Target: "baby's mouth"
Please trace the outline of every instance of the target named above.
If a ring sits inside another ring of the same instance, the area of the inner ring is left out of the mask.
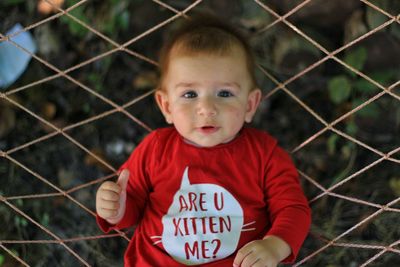
[[[203,126],[198,129],[203,133],[208,134],[209,134],[213,133],[217,131],[218,131],[219,127],[213,126]]]

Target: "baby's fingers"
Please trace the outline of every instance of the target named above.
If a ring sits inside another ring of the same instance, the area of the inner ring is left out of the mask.
[[[118,210],[120,206],[119,201],[106,201],[102,200],[100,204],[100,208],[106,210],[116,210],[116,211]]]
[[[247,262],[252,259],[249,258],[248,260],[248,258],[252,253],[251,245],[250,247],[248,243],[247,245],[246,245],[238,251],[234,260],[233,266],[235,267],[239,267],[239,266],[243,267],[252,266],[250,265],[244,265],[249,263]],[[252,261],[250,264],[253,263]]]
[[[243,259],[243,260],[240,266],[243,267],[252,267],[260,260],[255,253],[251,252]]]
[[[112,201],[119,201],[120,195],[121,194],[114,192],[116,191],[106,190],[101,190],[100,195],[101,200]]]
[[[109,219],[114,217],[118,214],[118,210],[113,209],[109,209],[101,208],[98,211],[98,215],[104,219]]]
[[[104,191],[111,191],[117,193],[119,195],[121,191],[121,186],[114,182],[108,181],[106,182],[105,182],[100,186],[99,190]]]

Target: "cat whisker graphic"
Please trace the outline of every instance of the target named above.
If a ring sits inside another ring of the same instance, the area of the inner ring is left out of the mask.
[[[256,230],[256,228],[252,227],[254,228],[246,228],[245,230],[245,227],[247,227],[256,223],[256,221],[254,221],[243,225],[242,230],[241,228],[241,232],[252,231]]]
[[[149,238],[154,239],[161,239],[156,241],[152,244],[155,245],[162,242],[162,236],[152,236]]]

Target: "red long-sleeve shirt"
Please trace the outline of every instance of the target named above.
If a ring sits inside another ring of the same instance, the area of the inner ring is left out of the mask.
[[[310,209],[300,186],[297,172],[290,158],[267,133],[251,128],[243,128],[239,134],[233,141],[210,148],[202,148],[186,143],[174,128],[163,128],[152,132],[140,144],[121,168],[130,170],[127,192],[126,212],[123,219],[114,227],[98,216],[98,222],[102,230],[107,232],[113,229],[120,229],[137,225],[133,236],[125,253],[125,266],[176,266],[189,265],[216,266],[232,266],[236,251],[252,240],[262,239],[266,235],[278,236],[290,245],[292,253],[284,262],[293,262],[308,232],[311,220]]]

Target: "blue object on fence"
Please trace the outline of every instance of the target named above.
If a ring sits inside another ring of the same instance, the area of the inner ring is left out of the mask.
[[[8,41],[2,41],[0,44],[0,88],[4,88],[7,87],[17,80],[20,76],[25,70],[31,58],[30,54],[16,46],[12,43]],[[17,35],[9,38],[14,42],[28,51],[32,54],[36,52],[36,45],[33,39],[31,34],[28,32],[22,32]],[[16,24],[13,28],[9,30],[6,34],[9,35],[19,31],[24,28],[20,24]]]

